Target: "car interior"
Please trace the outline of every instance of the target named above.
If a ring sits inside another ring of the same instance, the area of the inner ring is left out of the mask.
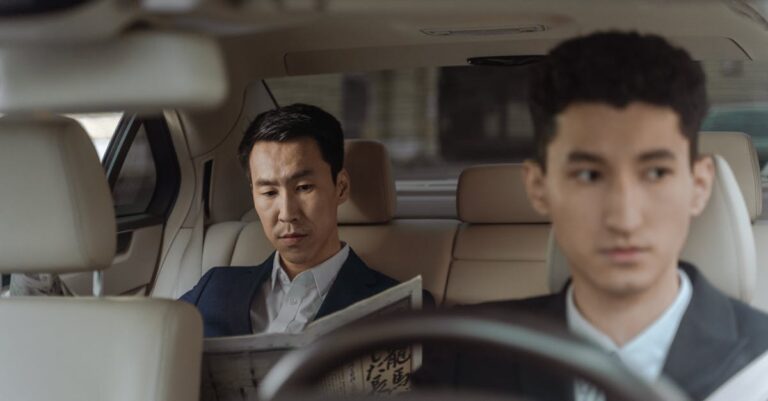
[[[58,274],[76,297],[3,297],[0,301],[0,356],[0,392],[4,399],[113,400],[194,400],[198,397],[203,326],[193,306],[175,301],[214,266],[256,266],[273,252],[255,213],[247,179],[236,152],[246,126],[261,112],[294,102],[317,102],[341,120],[347,132],[344,164],[351,177],[351,196],[339,209],[339,234],[370,267],[403,282],[419,274],[440,308],[503,299],[517,299],[558,292],[568,280],[567,263],[553,239],[548,219],[535,212],[526,198],[519,155],[530,151],[531,128],[519,99],[525,98],[518,73],[567,37],[613,28],[660,34],[689,51],[713,78],[710,89],[719,120],[700,135],[699,152],[715,156],[716,178],[711,201],[692,225],[682,259],[696,263],[719,290],[768,313],[768,221],[763,212],[768,126],[746,129],[736,119],[722,123],[728,110],[768,110],[768,0],[586,0],[581,2],[509,0],[140,0],[37,0],[0,4],[0,250],[0,273],[7,288],[9,274]],[[455,121],[469,102],[488,109],[496,96],[510,101],[473,121],[476,133]],[[510,71],[504,95],[483,93],[481,83],[494,86],[496,71]],[[422,174],[408,155],[431,153],[441,161]],[[114,121],[98,139],[88,128],[88,119],[109,115]],[[484,69],[475,86],[455,89],[450,78]],[[421,84],[430,97],[412,95],[408,82]],[[448,128],[461,132],[466,142],[449,142]],[[487,134],[497,125],[516,135]],[[486,148],[473,148],[474,138],[488,139]],[[457,99],[467,100],[455,109],[444,109]],[[402,116],[427,115],[413,124]]]

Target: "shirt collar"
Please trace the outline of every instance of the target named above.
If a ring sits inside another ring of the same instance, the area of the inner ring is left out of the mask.
[[[668,352],[683,316],[690,302],[692,295],[692,285],[686,273],[682,270],[678,270],[680,285],[677,296],[671,305],[657,319],[634,338],[621,347],[617,346],[610,338],[586,320],[575,305],[572,287],[568,287],[566,305],[567,321],[570,331],[608,352],[614,353],[629,367],[634,371],[649,380],[655,380],[660,374]]]
[[[342,243],[342,249],[330,258],[318,265],[306,270],[298,275],[309,275],[313,278],[319,294],[324,297],[329,290],[339,271],[349,256],[350,248],[348,244]],[[273,292],[278,280],[284,288],[290,287],[291,281],[287,274],[281,266],[279,252],[276,251],[273,261],[273,266],[271,274],[271,285]]]

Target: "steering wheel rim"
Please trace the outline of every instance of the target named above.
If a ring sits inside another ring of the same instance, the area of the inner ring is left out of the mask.
[[[491,347],[500,349],[538,366],[549,367],[560,373],[587,380],[603,391],[609,399],[624,401],[688,401],[687,397],[672,383],[663,379],[653,385],[634,375],[621,363],[568,334],[564,337],[554,336],[545,332],[524,326],[457,313],[434,312],[430,313],[409,313],[361,322],[340,329],[308,346],[292,351],[281,358],[265,377],[258,389],[260,399],[268,400],[296,393],[296,389],[306,388],[319,382],[328,372],[341,367],[346,363],[373,351],[387,347],[399,347],[421,342],[448,343],[462,347]]]

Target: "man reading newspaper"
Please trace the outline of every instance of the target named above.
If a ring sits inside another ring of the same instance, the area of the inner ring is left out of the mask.
[[[276,251],[260,265],[247,267],[216,267],[205,274],[193,289],[182,296],[181,300],[194,304],[203,316],[205,337],[230,336],[257,333],[299,333],[311,321],[333,313],[396,285],[397,281],[369,268],[348,245],[340,241],[337,226],[337,207],[349,199],[350,179],[344,168],[344,139],[340,123],[331,115],[315,106],[295,104],[261,113],[247,128],[239,148],[240,160],[248,175],[255,209],[267,237]]]

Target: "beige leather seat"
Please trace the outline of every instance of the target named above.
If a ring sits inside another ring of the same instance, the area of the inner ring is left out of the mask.
[[[7,400],[106,401],[197,400],[199,387],[202,329],[201,319],[192,306],[179,302],[134,298],[14,297],[0,301],[0,360],[0,398]],[[109,267],[114,256],[116,232],[112,201],[98,157],[87,135],[75,121],[61,118],[30,120],[5,117],[0,122],[0,273],[55,273],[95,271]]]
[[[530,205],[527,198],[522,177],[522,164],[500,164],[471,167],[463,171],[459,179],[457,194],[458,215],[462,223],[457,235],[453,253],[453,261],[448,282],[446,302],[453,304],[475,303],[493,300],[523,298],[548,293],[548,273],[545,261],[550,226],[547,218],[538,214]]]
[[[699,151],[703,154],[718,154],[726,160],[733,173],[744,198],[750,217],[753,222],[758,219],[762,212],[763,202],[760,169],[756,150],[749,135],[739,132],[702,132],[699,141]]]
[[[370,267],[402,281],[422,273],[425,288],[433,294],[438,303],[442,301],[451,260],[451,251],[458,223],[454,220],[394,220],[396,200],[395,186],[387,150],[381,143],[367,140],[346,140],[345,145],[345,166],[351,177],[351,190],[349,200],[339,208],[339,234]],[[202,258],[197,263],[189,257],[181,267],[187,271],[178,275],[179,279],[158,281],[153,296],[178,297],[191,288],[207,270],[215,266],[252,265],[260,264],[273,250],[258,221],[255,212],[251,210],[240,221],[216,223],[207,228],[202,246]]]
[[[763,206],[761,174],[756,150],[749,135],[738,132],[703,132],[700,138],[700,151],[704,153],[719,154],[727,161],[733,172],[743,195],[752,223],[752,228],[756,246],[757,258],[757,274],[755,295],[752,301],[753,305],[768,312],[768,257],[768,221],[759,219]]]
[[[749,213],[733,173],[723,157],[715,155],[716,176],[710,200],[702,214],[693,220],[687,241],[682,254],[681,259],[692,263],[718,288],[733,297],[747,302],[751,300],[755,288],[756,266],[754,240],[750,223]],[[548,257],[548,264],[550,272],[550,288],[553,292],[562,289],[569,275],[568,264],[562,252],[551,236]]]

